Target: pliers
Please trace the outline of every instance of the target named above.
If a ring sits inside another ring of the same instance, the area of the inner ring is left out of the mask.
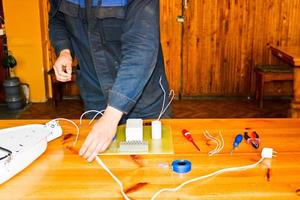
[[[244,137],[248,144],[250,144],[256,149],[258,149],[260,144],[260,140],[259,136],[256,131],[253,131],[251,134],[251,136],[248,135],[248,132],[244,132]]]

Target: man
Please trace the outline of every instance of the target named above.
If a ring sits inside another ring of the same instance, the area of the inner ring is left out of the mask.
[[[159,83],[161,77],[163,88],[168,91],[168,85],[164,69],[164,65],[159,32],[159,0],[50,0],[51,8],[49,15],[49,31],[52,44],[58,56],[54,68],[57,80],[64,82],[71,80],[72,66],[72,55],[76,56],[80,67],[77,71],[77,80],[86,110],[96,109],[101,110],[105,109],[105,113],[95,124],[80,150],[79,154],[90,162],[95,158],[98,153],[104,151],[110,144],[116,132],[117,125],[124,122],[128,118],[158,118],[163,102],[163,93]],[[166,118],[170,114],[169,110],[164,114]]]

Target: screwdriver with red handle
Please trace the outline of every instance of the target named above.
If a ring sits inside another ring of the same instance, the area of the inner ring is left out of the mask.
[[[183,136],[196,147],[199,152],[200,150],[200,149],[194,141],[189,131],[185,129],[183,129],[182,132]]]

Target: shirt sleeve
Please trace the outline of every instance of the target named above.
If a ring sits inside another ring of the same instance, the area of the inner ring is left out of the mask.
[[[67,30],[65,25],[64,14],[59,11],[59,2],[61,2],[61,0],[49,0],[51,7],[49,13],[49,23],[48,27],[50,39],[53,46],[57,55],[64,49],[68,49],[72,50],[72,46],[69,38],[70,38],[68,30]]]
[[[121,40],[122,44],[122,57],[120,66],[113,87],[109,92],[108,101],[108,105],[109,105],[121,111],[126,114],[133,108],[141,95],[154,70],[156,65],[160,42],[159,27],[159,0],[135,0],[129,4],[124,24],[123,25],[123,32]]]

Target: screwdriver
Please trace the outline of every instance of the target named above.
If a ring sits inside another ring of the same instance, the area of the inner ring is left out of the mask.
[[[189,131],[185,129],[183,129],[182,132],[183,136],[189,141],[196,147],[199,152],[200,150],[200,149],[194,141]]]
[[[238,146],[241,142],[243,139],[243,138],[242,134],[238,134],[235,138],[233,144],[233,148],[230,153],[231,155],[233,153],[234,149],[238,147]]]

